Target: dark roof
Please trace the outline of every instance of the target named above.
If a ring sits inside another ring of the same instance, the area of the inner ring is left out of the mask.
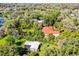
[[[25,45],[25,48],[29,49],[31,46],[32,45]]]

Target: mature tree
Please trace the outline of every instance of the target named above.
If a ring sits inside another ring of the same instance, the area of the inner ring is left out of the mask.
[[[47,10],[47,12],[44,16],[45,21],[44,19],[45,22],[43,22],[47,25],[52,25],[56,22],[59,15],[60,15],[60,11],[59,10],[54,8],[55,9],[49,10]]]
[[[15,46],[5,45],[6,46],[1,46],[0,49],[0,56],[15,56],[19,55]]]

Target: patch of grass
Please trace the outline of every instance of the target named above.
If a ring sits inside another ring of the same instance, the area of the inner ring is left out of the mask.
[[[7,43],[5,39],[0,39],[0,46],[3,46],[7,44],[5,43]]]

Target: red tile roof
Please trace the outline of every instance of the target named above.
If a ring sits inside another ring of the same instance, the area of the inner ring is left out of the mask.
[[[47,27],[43,27],[42,31],[43,33],[48,35],[51,34],[60,34],[60,32],[59,31],[55,31],[51,26]]]
[[[44,34],[52,34],[53,30],[52,27],[43,27],[42,32],[44,32]]]

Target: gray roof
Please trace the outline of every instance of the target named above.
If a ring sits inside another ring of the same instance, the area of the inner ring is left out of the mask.
[[[31,42],[27,41],[26,43],[25,41],[25,45],[30,45],[30,49],[38,49],[38,48],[41,43],[36,41]]]
[[[41,20],[35,19],[30,19],[30,21],[38,22],[39,23],[43,23],[44,21],[42,18]]]

